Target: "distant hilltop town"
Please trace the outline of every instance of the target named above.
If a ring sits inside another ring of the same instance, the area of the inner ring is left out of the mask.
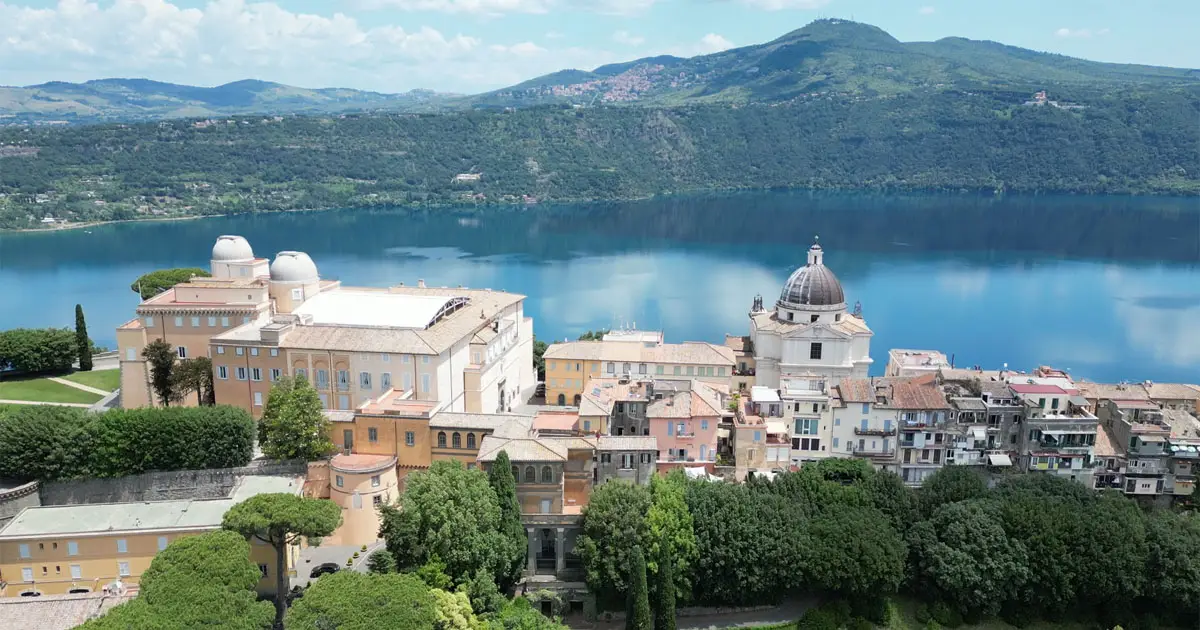
[[[1087,107],[1083,105],[1065,103],[1061,103],[1057,101],[1048,99],[1047,92],[1043,90],[1035,93],[1032,99],[1024,102],[1023,105],[1028,106],[1048,106],[1060,109],[1068,110],[1083,109]]]

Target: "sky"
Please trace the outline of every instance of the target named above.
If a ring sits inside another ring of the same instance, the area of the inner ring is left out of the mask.
[[[1200,68],[1200,43],[1194,28],[1200,24],[1200,0],[635,0],[117,0],[0,0],[0,85],[29,85],[53,80],[78,81],[111,77],[133,77],[208,86],[244,79],[259,79],[312,88],[345,87],[393,93],[419,88],[464,94],[492,90],[564,68],[590,69],[603,64],[658,54],[692,56],[768,41],[821,17],[851,19],[881,27],[902,41],[927,41],[949,36],[993,40],[1026,48],[1103,61]]]

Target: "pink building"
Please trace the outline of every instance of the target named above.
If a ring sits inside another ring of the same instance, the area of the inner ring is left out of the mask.
[[[661,398],[657,397],[648,404],[646,413],[650,435],[656,438],[659,450],[659,462],[711,462],[716,460],[718,429],[726,404],[727,392],[716,386],[699,381],[689,381],[684,389],[662,391]]]

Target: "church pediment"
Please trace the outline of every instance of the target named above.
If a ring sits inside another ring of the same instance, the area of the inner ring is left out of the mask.
[[[826,339],[849,339],[850,335],[840,330],[833,328],[826,324],[821,322],[817,322],[806,326],[800,326],[786,332],[782,335],[784,339],[811,339],[815,340]]]

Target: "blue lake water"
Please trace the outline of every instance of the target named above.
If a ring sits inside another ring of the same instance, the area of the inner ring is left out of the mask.
[[[287,249],[308,251],[324,275],[351,285],[380,286],[423,279],[430,285],[487,287],[523,293],[540,339],[574,338],[583,331],[635,322],[639,328],[665,330],[668,341],[722,340],[724,333],[745,334],[750,301],[760,292],[769,305],[817,233],[826,251],[826,262],[841,278],[849,304],[858,301],[875,335],[871,350],[881,373],[889,347],[932,348],[954,355],[957,364],[1026,369],[1049,363],[1094,380],[1200,381],[1200,199],[1076,197],[993,197],[765,192],[505,210],[457,211],[364,210],[236,216],[192,221],[121,224],[55,233],[0,234],[0,327],[73,325],[73,304],[84,304],[92,336],[103,345],[113,345],[114,327],[130,318],[138,299],[128,286],[140,273],[157,268],[207,265],[211,246],[218,234],[242,234],[262,257]]]

